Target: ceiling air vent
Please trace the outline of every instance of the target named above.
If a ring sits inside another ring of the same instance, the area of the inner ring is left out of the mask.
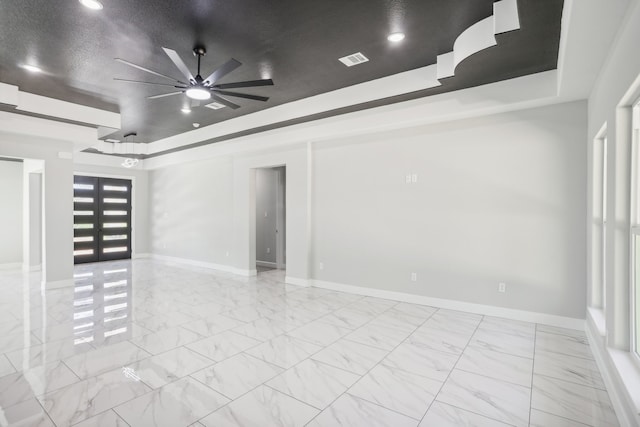
[[[211,102],[213,103],[206,104],[205,107],[215,110],[217,110],[225,107],[226,106],[222,104],[217,102]]]
[[[351,54],[339,59],[344,64],[349,67],[363,63],[367,62],[370,60],[360,52],[356,52],[358,53]]]

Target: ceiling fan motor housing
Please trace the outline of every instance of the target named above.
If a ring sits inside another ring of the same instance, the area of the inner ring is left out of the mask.
[[[202,46],[195,46],[193,50],[194,56],[205,56],[206,54],[206,48]]]

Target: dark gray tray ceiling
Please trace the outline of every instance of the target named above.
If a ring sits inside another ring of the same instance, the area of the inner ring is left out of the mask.
[[[121,139],[128,131],[138,131],[137,142],[153,141],[193,129],[192,122],[208,125],[292,101],[435,63],[437,55],[451,51],[456,37],[468,27],[492,14],[493,0],[188,0],[103,0],[104,9],[97,13],[84,8],[77,0],[52,1],[22,0],[0,2],[0,81],[18,86],[24,91],[122,113],[123,129],[111,137]],[[553,69],[557,66],[563,0],[518,0],[521,30],[499,35],[498,45],[470,57],[459,66],[454,77],[445,80],[441,87],[356,106],[320,115],[326,116],[479,85]],[[162,45],[175,49],[194,72],[196,65],[191,50],[197,42],[205,45],[209,54],[203,59],[203,71],[210,72],[233,56],[244,64],[221,82],[229,82],[272,77],[275,87],[252,88],[250,92],[271,97],[266,103],[234,99],[243,108],[214,110],[199,107],[186,117],[180,112],[183,96],[146,101],[145,96],[163,93],[164,88],[114,82],[113,77],[147,80],[152,76],[115,62],[114,57],[120,57],[160,72],[179,77],[179,72],[162,51]],[[370,59],[369,63],[347,69],[337,58],[360,51]],[[31,75],[17,65],[34,58],[47,74]],[[385,37],[394,30],[402,30],[408,36],[401,44],[392,45]]]

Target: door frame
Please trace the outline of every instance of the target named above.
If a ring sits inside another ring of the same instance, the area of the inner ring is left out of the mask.
[[[131,259],[137,258],[135,238],[136,236],[136,212],[137,208],[135,195],[136,177],[131,175],[122,175],[106,174],[91,172],[74,171],[72,176],[84,176],[102,178],[127,179],[131,181]]]
[[[257,207],[256,173],[258,169],[274,169],[283,167],[286,173],[287,167],[287,163],[277,163],[275,164],[269,164],[251,167],[249,169],[249,224],[249,264],[252,268],[246,271],[246,275],[251,276],[257,275],[256,253],[257,239],[257,228],[256,205]],[[283,235],[286,240],[286,228],[288,220],[288,216],[285,212],[284,225],[285,233],[276,233],[276,265],[279,270],[278,263],[279,259],[278,254],[283,246],[279,244],[280,235]],[[276,224],[279,225],[278,218],[279,214],[276,208]],[[285,189],[284,209],[286,213],[286,189]],[[284,262],[281,268],[286,272],[286,265]],[[278,182],[277,187],[280,187]]]
[[[286,165],[284,166],[276,167],[277,180],[276,187],[276,268],[282,270],[286,268],[286,260],[285,256],[286,250],[285,244],[286,228]],[[282,176],[284,172],[284,177]]]

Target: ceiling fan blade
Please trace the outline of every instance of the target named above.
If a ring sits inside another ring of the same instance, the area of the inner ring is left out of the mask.
[[[167,55],[189,82],[196,82],[194,77],[179,55],[178,56],[177,52],[171,49],[163,47],[163,49]]]
[[[232,58],[220,67],[214,71],[211,75],[204,79],[204,82],[209,82],[209,86],[213,84],[218,80],[242,65],[240,62]]]
[[[269,79],[264,79],[262,80],[257,80],[240,82],[221,84],[213,86],[214,88],[221,89],[243,88],[247,87],[270,86],[274,85],[273,80]]]
[[[147,97],[147,99],[156,99],[171,96],[178,95],[183,93],[183,91],[177,91],[179,92],[174,92],[152,96]]]
[[[217,95],[214,93],[212,93],[212,97],[215,101],[228,107],[235,110],[236,109],[240,108],[240,106],[222,97]]]
[[[255,95],[246,94],[221,90],[214,89],[217,94],[235,97],[243,98],[260,101],[266,102],[269,98],[267,97]]]
[[[146,68],[130,62],[119,58],[115,58],[115,60],[126,65],[133,67],[146,72],[172,81],[172,82],[176,82],[182,85],[188,85],[188,84],[169,76],[160,73]]]
[[[157,85],[173,87],[177,87],[182,88],[182,87],[177,86],[174,84],[170,84],[151,82],[141,81],[126,79],[118,78],[114,78],[114,80],[119,81],[125,82],[136,83],[152,85]],[[186,87],[187,86],[183,87],[186,88]]]

